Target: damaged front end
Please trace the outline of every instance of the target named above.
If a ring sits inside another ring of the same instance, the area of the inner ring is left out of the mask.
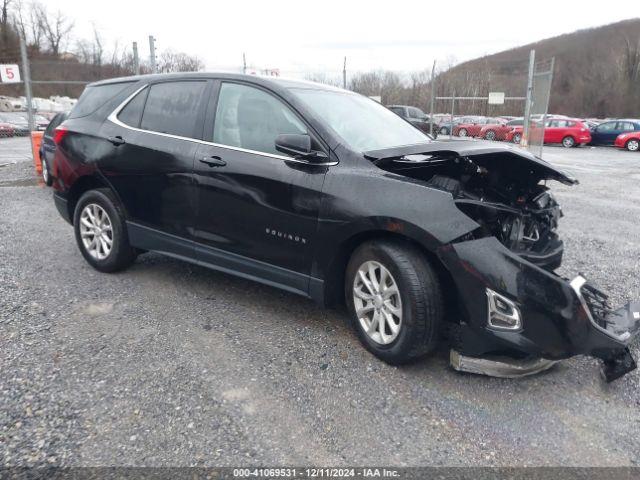
[[[570,281],[553,272],[562,262],[563,244],[557,233],[558,224],[563,212],[545,184],[548,179],[571,185],[578,182],[535,156],[513,148],[465,141],[461,142],[441,142],[367,153],[367,157],[384,170],[419,180],[430,187],[450,193],[458,209],[477,223],[478,227],[455,240],[440,247],[437,254],[450,273],[459,293],[460,322],[451,326],[449,335],[452,346],[452,364],[456,369],[507,377],[533,373],[546,369],[555,361],[581,354],[601,359],[605,380],[611,381],[635,369],[636,364],[628,349],[629,340],[640,330],[640,303],[633,302],[617,310],[610,309],[607,296],[580,276]]]

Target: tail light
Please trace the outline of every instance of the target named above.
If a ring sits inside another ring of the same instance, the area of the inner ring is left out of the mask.
[[[65,127],[61,125],[57,127],[54,131],[53,140],[56,146],[59,146],[66,135],[68,134],[69,130]]]

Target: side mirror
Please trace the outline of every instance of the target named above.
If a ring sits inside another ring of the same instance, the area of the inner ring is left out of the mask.
[[[311,137],[307,134],[279,134],[275,140],[275,146],[276,150],[297,159],[307,160],[311,162],[321,162],[326,161],[326,156],[323,152],[313,151]]]

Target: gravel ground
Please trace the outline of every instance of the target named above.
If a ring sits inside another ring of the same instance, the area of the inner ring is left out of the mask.
[[[361,348],[340,311],[322,311],[310,301],[271,288],[153,254],[142,255],[131,269],[111,276],[92,270],[77,251],[72,230],[57,214],[49,191],[34,180],[26,139],[0,140],[0,169],[0,458],[3,465],[126,466],[353,465],[467,465],[506,466],[549,465],[611,466],[640,464],[640,375],[636,371],[611,384],[602,383],[595,360],[581,357],[563,361],[548,372],[516,381],[456,373],[449,368],[445,350],[409,367],[395,368],[380,362]],[[640,295],[640,188],[640,155],[611,149],[578,149],[546,148],[545,156],[582,180],[577,187],[555,186],[565,213],[561,228],[567,247],[562,273],[569,276],[582,272],[611,293],[615,304]]]

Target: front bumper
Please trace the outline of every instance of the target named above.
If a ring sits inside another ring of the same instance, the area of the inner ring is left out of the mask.
[[[580,277],[571,282],[537,266],[510,251],[494,237],[444,245],[438,250],[439,256],[451,274],[461,296],[460,303],[462,322],[454,338],[454,348],[463,355],[476,357],[497,354],[558,360],[582,354],[602,359],[606,379],[612,380],[634,369],[635,363],[628,352],[628,344],[640,330],[640,303],[632,302],[617,311],[606,311],[599,302],[598,291],[589,285]],[[516,331],[496,330],[488,326],[489,307],[486,298],[487,288],[495,291],[509,299],[516,305],[522,315],[522,327]]]

